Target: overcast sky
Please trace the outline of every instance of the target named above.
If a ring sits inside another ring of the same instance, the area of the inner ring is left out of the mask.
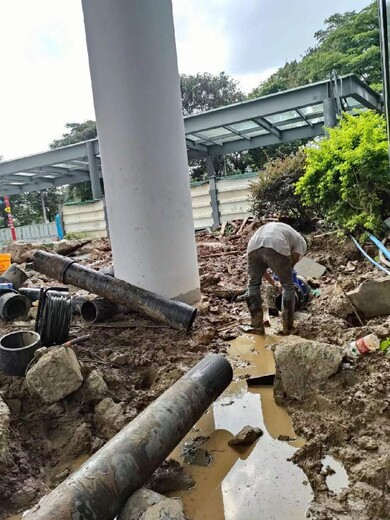
[[[6,159],[26,155],[47,149],[50,142],[63,134],[65,122],[81,122],[95,117],[93,106],[81,5],[81,0],[3,0],[0,4],[0,153]],[[323,27],[323,20],[333,13],[362,9],[370,0],[173,0],[179,67],[180,73],[212,72],[225,71],[239,81],[242,89],[247,93],[286,61],[299,58],[306,49],[314,43],[314,32]]]

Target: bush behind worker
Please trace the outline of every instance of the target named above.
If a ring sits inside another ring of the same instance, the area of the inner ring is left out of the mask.
[[[264,334],[263,313],[260,289],[263,277],[274,286],[274,281],[267,271],[268,267],[278,276],[282,289],[282,314],[283,334],[290,334],[293,327],[295,300],[295,287],[293,281],[293,266],[305,255],[307,248],[306,242],[302,235],[285,223],[279,222],[270,222],[259,228],[251,238],[247,247],[248,261],[248,287],[246,295],[246,300],[251,317],[251,325],[257,333]]]

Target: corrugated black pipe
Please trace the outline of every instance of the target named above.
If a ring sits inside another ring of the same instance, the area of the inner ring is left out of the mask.
[[[119,305],[123,305],[129,309],[139,312],[159,321],[165,323],[174,328],[188,331],[191,327],[196,315],[196,308],[175,300],[171,300],[118,279],[100,273],[90,268],[77,264],[74,260],[61,256],[41,251],[37,251],[34,256],[33,268],[37,271],[68,285],[72,285],[86,290]]]
[[[39,502],[40,503],[23,516],[24,520],[111,520],[115,518],[130,495],[144,484],[212,403],[232,381],[232,369],[227,359],[220,355],[211,354],[201,361],[124,428],[72,475]]]

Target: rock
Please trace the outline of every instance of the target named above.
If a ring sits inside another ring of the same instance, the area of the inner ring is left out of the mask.
[[[358,446],[364,449],[369,451],[378,449],[378,444],[376,440],[370,437],[366,436],[363,436],[357,440],[357,442]]]
[[[95,408],[94,421],[100,433],[107,439],[109,439],[122,429],[126,422],[126,418],[123,411],[124,409],[124,403],[115,403],[112,399],[107,397],[100,402]]]
[[[145,511],[150,507],[166,499],[165,497],[149,489],[145,488],[141,488],[131,495],[131,496],[127,501],[118,516],[118,520],[138,520]]]
[[[263,435],[263,431],[259,428],[255,428],[250,426],[245,426],[239,433],[228,442],[229,446],[247,446],[253,444],[259,437]]]
[[[99,401],[106,397],[108,392],[108,388],[106,382],[104,381],[102,373],[98,370],[93,370],[87,378],[85,382],[84,393],[84,397],[85,401]]]
[[[63,240],[53,243],[53,249],[55,253],[64,256],[76,251],[81,248],[85,245],[91,242],[91,240],[87,240]]]
[[[26,382],[29,389],[32,393],[37,395],[46,403],[50,404],[59,401],[77,390],[83,382],[83,378],[78,360],[73,350],[67,347],[54,347],[43,354],[27,373],[26,378]]]
[[[95,437],[92,443],[91,448],[91,452],[94,453],[100,449],[105,443],[106,442],[102,439],[98,437]]]
[[[341,366],[343,354],[341,347],[291,336],[273,347],[276,369],[274,388],[275,397],[283,399],[285,397],[301,401],[312,395],[321,384],[338,371]]]
[[[390,278],[382,278],[377,280],[371,279],[365,280],[358,288],[348,293],[348,295],[357,309],[363,313],[365,318],[377,317],[378,316],[390,315]]]
[[[29,506],[36,497],[38,492],[38,487],[36,481],[29,479],[23,483],[23,488],[18,491],[14,494],[12,498],[12,502],[19,508],[23,509]]]
[[[89,453],[91,448],[92,440],[92,434],[89,428],[86,423],[82,423],[75,431],[69,443],[66,445],[65,452],[68,456],[75,458],[81,455]]]
[[[289,442],[291,441],[295,441],[296,439],[296,437],[291,437],[288,435],[279,435],[278,438],[279,441]]]
[[[215,338],[217,334],[215,329],[210,328],[206,328],[208,329],[201,330],[194,335],[194,340],[199,344],[203,345],[207,345]]]
[[[122,353],[114,353],[114,354],[110,356],[109,361],[119,366],[123,366],[127,364],[128,364],[129,360],[127,355]]]
[[[304,256],[295,266],[295,270],[297,271],[298,275],[302,276],[306,278],[320,278],[325,272],[327,268],[311,259]]]
[[[246,293],[246,288],[244,287],[227,287],[217,286],[213,292],[213,296],[214,296],[221,299],[226,299],[230,300],[237,297],[242,295]]]
[[[9,433],[10,415],[10,411],[8,407],[0,396],[0,466],[6,462],[8,458],[9,450]]]
[[[149,508],[140,516],[139,520],[189,520],[185,513],[181,499],[177,498],[167,498]]]
[[[332,287],[332,291],[329,296],[329,300],[328,307],[330,313],[338,317],[345,319],[348,315],[353,313],[354,311],[352,306],[345,296],[341,288],[336,284]]]
[[[19,264],[31,262],[33,261],[33,257],[36,251],[36,250],[40,248],[41,244],[21,243],[15,241],[2,248],[2,252],[11,254],[11,258],[12,262]]]
[[[195,482],[191,476],[187,473],[180,463],[172,459],[164,461],[160,467],[155,471],[147,483],[147,487],[158,493],[162,494],[189,489],[195,486]]]
[[[21,404],[22,406],[21,400],[17,399],[8,399],[7,402],[7,404],[10,410],[17,416],[21,415],[20,414],[21,408]]]

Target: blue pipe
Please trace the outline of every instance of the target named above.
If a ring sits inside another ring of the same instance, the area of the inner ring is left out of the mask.
[[[389,276],[390,276],[390,272],[377,262],[368,255],[356,240],[351,234],[350,237],[356,246],[360,251],[371,263],[384,272]]]
[[[390,251],[383,245],[381,241],[374,236],[372,235],[369,236],[369,237],[372,242],[379,248],[386,257],[389,261],[390,259]]]
[[[58,238],[61,240],[64,238],[64,234],[62,226],[61,219],[60,215],[57,213],[55,217],[55,221],[56,225]]]

